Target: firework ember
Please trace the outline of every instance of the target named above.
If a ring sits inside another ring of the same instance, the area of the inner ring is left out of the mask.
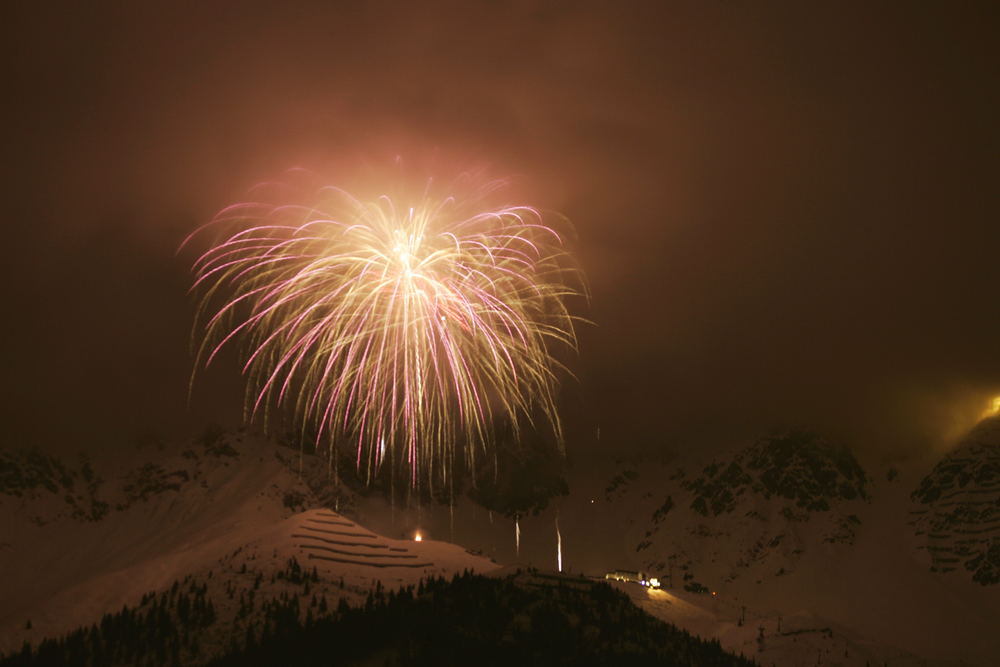
[[[514,431],[540,417],[562,441],[554,400],[563,366],[556,358],[558,349],[576,350],[575,322],[567,303],[583,293],[582,279],[563,243],[569,226],[558,217],[555,224],[534,207],[518,205],[491,206],[506,185],[501,181],[478,182],[464,176],[443,189],[427,181],[415,196],[385,194],[364,200],[335,187],[314,188],[311,195],[290,198],[286,185],[266,186],[278,196],[229,206],[199,231],[216,229],[216,242],[194,262],[194,289],[202,296],[196,332],[201,341],[196,366],[207,365],[229,344],[238,344],[247,381],[247,419],[278,405],[290,411],[306,431],[330,448],[349,445],[369,479],[385,465],[405,467],[412,484],[423,478],[444,480],[457,453],[470,465],[491,446],[497,424],[509,424]]]

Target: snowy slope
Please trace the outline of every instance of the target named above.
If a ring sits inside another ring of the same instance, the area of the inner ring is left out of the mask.
[[[833,446],[810,434],[794,433],[763,439],[723,460],[714,461],[691,473],[679,468],[668,477],[674,492],[654,497],[659,504],[647,515],[651,519],[636,546],[645,569],[670,574],[672,569],[678,569],[686,589],[703,590],[699,576],[717,587],[744,577],[757,582],[793,573],[806,554],[814,551],[833,552],[852,544],[869,496],[866,475],[848,451]]]
[[[968,577],[985,586],[1000,585],[1000,416],[982,421],[953,451],[947,454],[921,482],[912,495],[914,503],[910,523],[918,540],[917,549],[925,554],[925,560],[932,571],[943,573],[955,572],[957,577]]]
[[[421,577],[494,569],[496,564],[453,545],[430,541],[394,540],[377,535],[331,509],[298,510],[325,504],[316,496],[331,494],[300,477],[295,452],[231,435],[228,440],[178,451],[142,450],[131,460],[91,466],[90,478],[100,480],[93,495],[79,467],[47,460],[42,455],[3,452],[0,521],[4,527],[0,550],[0,652],[18,648],[26,638],[34,642],[96,621],[104,614],[140,604],[148,593],[166,590],[178,581],[193,591],[204,586],[219,620],[206,641],[208,646],[226,647],[262,616],[269,601],[304,595],[325,596],[324,605],[336,605],[340,598],[357,603],[379,582],[384,589],[416,583]],[[91,496],[108,507],[96,513],[75,511],[78,506],[91,507]],[[341,489],[336,502],[349,509],[353,498]],[[326,470],[319,462],[306,457],[305,470]]]
[[[236,434],[177,449],[148,448],[114,461],[54,461],[35,454],[0,452],[0,633],[0,651],[19,647],[23,640],[61,633],[181,583],[181,589],[201,590],[214,602],[218,623],[200,640],[204,651],[222,649],[265,627],[279,604],[305,615],[344,601],[360,604],[375,585],[388,588],[415,583],[422,577],[465,570],[491,571],[496,564],[450,543],[411,540],[417,528],[426,536],[442,536],[502,561],[553,570],[560,555],[567,570],[595,575],[617,568],[645,569],[668,585],[662,593],[622,585],[650,613],[768,664],[1000,665],[1000,586],[989,582],[997,538],[996,423],[987,422],[936,465],[865,470],[848,451],[809,434],[783,434],[704,460],[695,454],[668,462],[620,461],[613,467],[571,471],[569,496],[555,499],[546,512],[520,520],[520,553],[515,550],[514,523],[460,498],[454,506],[392,507],[376,497],[359,498],[330,482],[325,462],[295,452]]]
[[[636,551],[633,563],[667,582],[671,604],[650,597],[641,601],[650,611],[691,631],[717,637],[726,648],[757,656],[763,663],[862,665],[889,660],[889,664],[997,664],[1000,642],[994,631],[1000,615],[1000,589],[972,582],[968,577],[944,578],[931,570],[914,549],[910,493],[925,472],[916,469],[870,476],[848,452],[807,434],[787,434],[765,439],[714,460],[674,462],[669,466],[626,462],[609,479],[602,502],[629,527],[626,532]],[[986,470],[992,459],[978,452],[957,455],[974,471]]]

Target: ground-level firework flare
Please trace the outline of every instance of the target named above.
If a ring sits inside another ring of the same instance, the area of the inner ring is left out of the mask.
[[[370,478],[385,466],[405,468],[412,485],[422,479],[447,481],[457,454],[471,467],[490,448],[495,428],[502,422],[516,434],[524,424],[541,419],[562,439],[555,397],[562,365],[556,358],[557,349],[576,349],[575,321],[568,302],[583,293],[581,275],[570,260],[564,237],[569,225],[530,206],[496,204],[507,183],[465,175],[442,186],[429,179],[410,192],[401,187],[370,197],[357,197],[340,188],[328,186],[305,191],[282,183],[259,186],[254,200],[229,206],[198,232],[215,230],[215,242],[194,262],[194,289],[203,296],[196,331],[200,338],[197,365],[209,364],[227,344],[239,344],[247,383],[247,417],[251,419],[277,405],[287,408],[319,445],[352,447],[357,465]]]

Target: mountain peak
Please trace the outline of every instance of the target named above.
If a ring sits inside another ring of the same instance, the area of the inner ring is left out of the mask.
[[[993,417],[982,421],[951,451],[940,460],[910,495],[915,507],[911,511],[911,522],[916,536],[921,542],[918,548],[928,553],[931,571],[947,573],[962,569],[970,573],[973,580],[983,585],[1000,584],[1000,417]]]

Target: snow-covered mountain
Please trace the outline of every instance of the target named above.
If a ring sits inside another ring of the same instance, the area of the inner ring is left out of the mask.
[[[668,606],[651,598],[644,603],[650,611],[691,631],[716,635],[727,649],[753,655],[762,663],[863,665],[867,664],[997,664],[1000,642],[993,630],[1000,615],[1000,590],[987,582],[994,566],[991,548],[996,544],[997,450],[987,444],[995,426],[985,423],[929,473],[916,465],[868,472],[848,450],[811,433],[795,432],[772,436],[704,461],[693,454],[668,464],[622,460],[594,501],[604,506],[603,515],[619,522],[635,552],[628,564],[661,578],[679,601]],[[964,556],[963,576],[941,576],[945,543]],[[938,560],[932,562],[926,549],[914,549],[914,539],[932,541]],[[937,520],[931,538],[921,526]]]
[[[805,553],[828,546],[852,545],[866,503],[870,500],[867,475],[847,449],[832,445],[815,434],[802,432],[769,437],[690,473],[680,467],[668,475],[671,491],[654,499],[661,503],[648,515],[650,520],[636,547],[645,570],[673,574],[672,569],[680,569],[687,589],[702,592],[706,586],[696,579],[700,575],[717,586],[746,576],[758,581],[792,573]]]
[[[327,480],[325,463],[306,455],[299,476],[299,453],[246,436],[217,434],[188,448],[148,448],[134,453],[128,460],[67,464],[35,451],[3,452],[0,461],[0,572],[0,653],[18,649],[22,643],[60,635],[125,607],[141,609],[168,593],[171,606],[182,596],[210,606],[212,622],[192,640],[201,657],[243,641],[253,626],[259,633],[275,610],[301,604],[303,614],[359,602],[376,586],[384,590],[415,584],[422,578],[497,569],[496,563],[454,545],[430,540],[393,539],[376,534],[334,509],[309,509],[337,507],[351,512],[353,494]]]
[[[35,451],[0,451],[0,652],[68,631],[123,608],[211,609],[213,622],[188,639],[189,658],[239,644],[294,608],[301,617],[344,602],[361,604],[372,589],[410,585],[429,575],[495,570],[497,561],[553,569],[558,561],[574,572],[598,576],[617,568],[643,569],[665,582],[664,592],[621,585],[647,612],[769,665],[992,665],[1000,654],[1000,639],[994,631],[1000,612],[1000,587],[995,583],[998,515],[998,419],[984,423],[936,465],[865,469],[849,450],[812,433],[781,433],[703,460],[694,452],[666,463],[637,460],[570,471],[570,492],[537,516],[522,517],[519,526],[460,497],[453,506],[394,507],[377,497],[361,497],[334,481],[326,461],[243,434],[208,433],[197,442],[179,447],[151,446],[112,459],[82,458],[60,461]],[[428,540],[440,535],[465,547]],[[425,540],[411,539],[419,526]]]
[[[911,523],[918,541],[917,549],[924,553],[931,571],[945,574],[955,572],[957,576],[968,577],[984,586],[997,586],[1000,582],[1000,416],[983,421],[975,428],[924,477],[912,495]]]

